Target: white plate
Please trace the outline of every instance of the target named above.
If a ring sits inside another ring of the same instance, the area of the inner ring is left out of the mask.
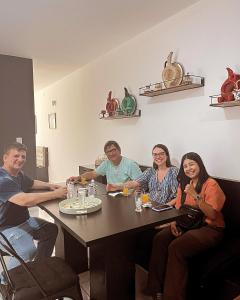
[[[90,197],[86,197],[83,205],[78,200],[78,198],[74,198],[66,199],[60,202],[59,205],[59,210],[64,213],[69,214],[76,214],[74,215],[82,214],[86,214],[94,212],[102,208],[102,200],[98,199],[100,198]]]

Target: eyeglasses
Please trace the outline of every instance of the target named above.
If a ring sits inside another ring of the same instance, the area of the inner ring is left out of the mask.
[[[118,149],[114,148],[110,150],[108,150],[104,153],[109,154],[116,152],[117,150]]]
[[[152,153],[152,155],[154,158],[157,157],[163,157],[167,154],[165,152],[162,152],[158,153]]]

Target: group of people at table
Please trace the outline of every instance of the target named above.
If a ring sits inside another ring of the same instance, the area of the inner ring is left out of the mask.
[[[67,179],[73,181],[89,180],[101,175],[107,177],[107,191],[115,191],[123,188],[148,190],[151,201],[175,206],[178,210],[184,204],[200,211],[204,217],[200,225],[192,229],[181,228],[176,221],[172,222],[166,227],[157,231],[152,242],[152,251],[149,266],[147,286],[143,288],[143,292],[156,300],[184,300],[186,296],[186,289],[188,278],[188,259],[216,245],[222,240],[224,233],[224,219],[221,211],[225,201],[225,195],[215,180],[209,176],[201,158],[197,153],[190,152],[183,155],[179,169],[172,165],[168,148],[162,144],[155,145],[152,150],[153,167],[147,169],[142,173],[137,163],[121,155],[121,149],[117,141],[108,141],[103,148],[107,158],[95,170],[86,172],[80,176],[73,176]],[[5,235],[19,255],[26,260],[39,259],[51,255],[57,235],[57,226],[39,218],[30,217],[27,208],[52,199],[66,197],[67,192],[65,187],[30,179],[21,171],[26,160],[26,146],[15,142],[6,148],[3,158],[3,165],[0,169],[0,232]],[[40,193],[25,193],[30,189],[48,189],[52,191]],[[9,264],[10,268],[17,265],[17,261],[11,260]],[[37,248],[32,240],[38,240]]]

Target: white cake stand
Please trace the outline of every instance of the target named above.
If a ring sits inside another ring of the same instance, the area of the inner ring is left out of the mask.
[[[72,198],[66,199],[60,202],[59,205],[59,210],[64,213],[69,214],[77,215],[82,214],[86,214],[94,212],[100,210],[102,206],[102,202],[99,198],[91,197],[86,197],[84,203],[80,203],[78,199],[79,198]]]

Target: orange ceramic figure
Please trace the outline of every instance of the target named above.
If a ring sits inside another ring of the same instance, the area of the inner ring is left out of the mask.
[[[222,85],[221,90],[221,95],[222,96],[218,97],[218,102],[232,101],[234,100],[234,96],[233,91],[235,89],[235,85],[236,83],[240,78],[240,74],[237,74],[233,72],[230,68],[227,68],[228,76],[228,77],[224,82]]]

